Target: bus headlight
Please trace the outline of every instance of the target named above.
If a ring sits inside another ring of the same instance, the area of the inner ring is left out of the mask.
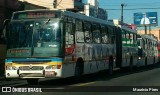
[[[52,70],[53,68],[53,66],[51,65],[49,66],[48,67],[47,65],[46,70]]]
[[[141,58],[142,57],[138,57],[139,61]]]
[[[17,70],[18,68],[14,66],[6,66],[6,70]]]
[[[60,69],[61,67],[61,65],[50,65],[45,68],[47,70]]]

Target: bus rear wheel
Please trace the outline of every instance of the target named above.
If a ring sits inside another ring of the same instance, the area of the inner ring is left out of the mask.
[[[129,70],[132,71],[133,69],[133,57],[130,58],[130,63]]]
[[[147,63],[147,58],[145,58],[145,66],[149,65]]]
[[[108,70],[109,75],[113,75],[113,58],[112,56],[109,60],[109,72]]]
[[[38,79],[27,79],[27,83],[30,85],[37,85],[38,83]]]
[[[156,64],[155,60],[155,56],[153,59],[153,65]]]

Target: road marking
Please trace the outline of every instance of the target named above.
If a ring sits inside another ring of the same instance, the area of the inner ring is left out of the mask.
[[[84,83],[71,85],[72,86],[84,86],[95,83],[96,82],[90,82],[88,83]]]

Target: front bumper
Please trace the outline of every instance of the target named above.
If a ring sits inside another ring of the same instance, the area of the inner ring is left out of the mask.
[[[52,78],[56,77],[60,77],[61,75],[61,70],[57,70],[59,69],[55,70],[28,70],[24,71],[20,70],[6,70],[5,75],[6,78],[23,78],[21,79],[28,78],[49,78],[54,77]]]

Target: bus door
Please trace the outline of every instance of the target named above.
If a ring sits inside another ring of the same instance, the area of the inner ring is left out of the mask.
[[[119,27],[117,28],[116,29],[116,65],[117,67],[121,67],[122,65],[122,31]]]
[[[65,36],[65,60],[69,61],[73,61],[75,57],[75,41],[74,38],[75,40],[74,34],[75,36],[74,29],[75,31],[74,22],[75,22],[72,18],[68,17],[67,16],[64,24]]]

